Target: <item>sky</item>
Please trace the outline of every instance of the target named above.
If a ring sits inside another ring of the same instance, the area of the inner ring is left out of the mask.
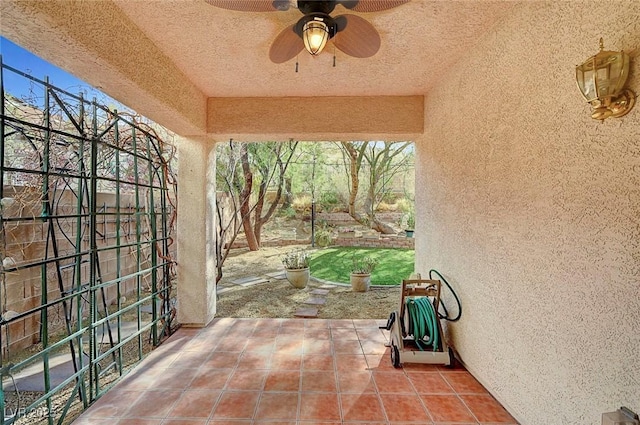
[[[69,73],[37,56],[4,37],[0,37],[0,51],[2,63],[43,81],[48,75],[50,84],[76,95],[82,91],[89,100],[94,96],[102,100],[107,96],[87,83]],[[42,90],[37,88],[27,79],[12,72],[5,70],[3,74],[4,91],[25,100],[33,89],[38,97],[42,97]]]

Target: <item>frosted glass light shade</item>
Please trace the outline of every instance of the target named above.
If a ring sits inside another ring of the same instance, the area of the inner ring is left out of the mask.
[[[306,50],[312,55],[317,55],[322,52],[323,48],[324,48],[329,37],[328,26],[321,20],[314,19],[307,22],[303,28],[303,39]]]

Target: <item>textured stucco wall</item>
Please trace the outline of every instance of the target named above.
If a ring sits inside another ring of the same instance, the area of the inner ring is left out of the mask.
[[[178,322],[184,325],[197,327],[205,326],[213,319],[216,309],[215,280],[215,230],[213,224],[215,220],[215,145],[206,139],[182,138],[179,142],[180,149],[178,157],[178,181],[187,183],[178,185],[178,220],[177,224],[178,274]]]
[[[417,232],[417,269],[424,272],[433,267],[444,273],[461,297],[464,310],[463,320],[449,327],[451,340],[468,368],[524,425],[600,424],[600,414],[625,405],[640,412],[640,105],[623,119],[610,119],[603,123],[592,120],[574,81],[574,67],[597,51],[599,37],[604,37],[606,49],[634,50],[630,86],[640,93],[640,3],[628,1],[604,2],[525,2],[478,44],[425,99],[425,134],[417,143]]]
[[[0,33],[25,48],[54,64],[73,73],[128,106],[170,129],[184,135],[204,135],[206,119],[206,97],[158,47],[142,33],[120,9],[110,1],[50,1],[29,0],[25,1],[0,1]],[[19,68],[20,64],[8,63]]]
[[[231,98],[209,98],[207,130],[219,140],[230,137],[240,139],[246,136],[255,141],[257,137],[268,141],[270,136],[286,140],[290,137],[300,137],[309,140],[342,140],[347,137],[357,140],[362,135],[375,135],[381,139],[386,135],[397,141],[397,137],[408,138],[413,135],[422,133],[424,126],[424,96],[388,96],[346,97]]]

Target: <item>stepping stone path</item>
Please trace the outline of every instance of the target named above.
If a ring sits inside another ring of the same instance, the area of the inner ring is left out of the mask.
[[[141,306],[140,311],[144,313],[151,314],[153,313],[152,306],[151,304],[149,304]],[[158,313],[160,313],[162,309],[162,305],[163,301],[161,299],[157,299],[156,302],[156,308]],[[175,307],[177,306],[177,302],[176,298],[171,298],[170,301],[170,305],[171,307]],[[218,293],[220,293],[219,290]]]
[[[264,283],[268,282],[268,279],[266,279],[259,277],[255,276],[251,276],[249,277],[243,278],[232,281],[233,284],[236,284],[245,287],[252,286],[257,284]]]
[[[43,365],[42,363],[37,363],[26,368],[14,374],[12,379],[7,378],[2,383],[4,392],[22,391],[45,392]],[[67,353],[52,355],[49,360],[49,376],[51,388],[59,385],[75,373],[71,355]],[[89,361],[89,357],[83,354],[83,364],[86,365]],[[80,361],[77,357],[75,361]]]
[[[278,272],[266,273],[265,275],[270,278],[278,280],[282,280],[286,279],[286,275],[285,271],[280,271]]]
[[[326,296],[337,286],[329,284],[322,284],[322,285],[309,291],[310,297],[302,303],[308,306],[299,307],[295,312],[294,317],[303,318],[318,318],[318,308],[309,306],[323,306],[326,302]],[[238,279],[231,281],[232,286],[226,285],[217,285],[217,294],[220,295],[226,292],[233,290],[235,286],[248,287],[259,284],[268,282],[274,280],[282,280],[286,279],[286,273],[283,270],[274,272],[265,273],[265,277],[255,276],[251,276]]]
[[[311,296],[303,303],[306,304],[320,306],[326,303],[326,297],[335,286],[326,284],[320,287],[320,289],[315,289],[309,292]],[[298,309],[294,315],[295,317],[304,318],[318,318],[318,308],[313,308],[303,307]]]
[[[324,298],[309,298],[304,302],[305,304],[318,305],[324,305],[326,301],[326,299]]]
[[[124,339],[138,332],[138,326],[137,322],[121,321],[120,332],[121,339]],[[101,325],[96,330],[98,339],[101,344],[110,345],[109,328],[105,325]],[[117,344],[118,333],[117,324],[115,321],[110,323],[111,336]],[[142,322],[141,327],[147,326],[148,322]]]
[[[248,287],[269,282],[271,278],[277,280],[282,279],[279,272],[272,273],[266,274],[267,278],[256,276],[252,276],[236,279],[230,282],[232,285],[226,284],[218,284],[216,287],[216,291],[217,295],[221,295],[234,289],[235,286]]]
[[[302,318],[317,318],[318,313],[318,309],[316,308],[300,308],[295,312],[295,317]]]

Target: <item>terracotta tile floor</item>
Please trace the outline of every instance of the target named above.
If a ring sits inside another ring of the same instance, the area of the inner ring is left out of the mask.
[[[450,369],[433,365],[405,364],[403,369],[392,368],[388,349],[384,345],[388,333],[377,328],[387,320],[217,319],[205,329],[181,329],[147,358],[117,385],[76,420],[73,424],[146,425],[190,424],[197,425],[328,425],[455,424],[518,424],[495,399],[463,368]]]

